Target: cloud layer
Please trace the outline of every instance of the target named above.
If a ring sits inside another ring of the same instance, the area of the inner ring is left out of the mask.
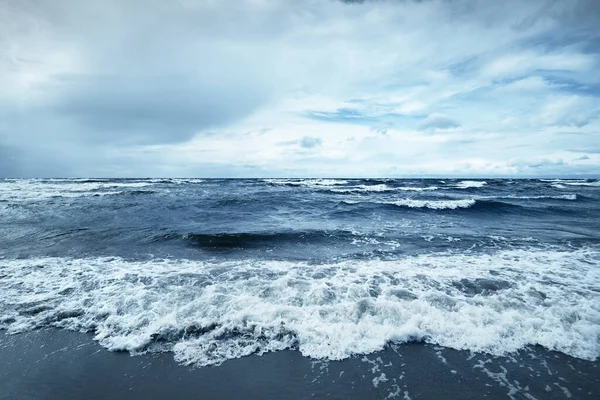
[[[600,27],[600,3],[593,0],[563,2],[539,0],[495,3],[482,0],[431,1],[237,0],[183,0],[171,2],[134,0],[0,1],[0,176],[405,176],[426,175],[489,176],[594,175],[600,170],[600,74]]]

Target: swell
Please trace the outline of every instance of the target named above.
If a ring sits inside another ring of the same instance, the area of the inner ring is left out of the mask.
[[[139,190],[129,190],[116,193],[116,195],[127,196],[135,196],[142,195],[153,194],[157,192],[153,190],[141,190],[137,189]]]
[[[350,240],[356,235],[352,232],[343,230],[308,230],[304,231],[262,232],[211,233],[172,233],[156,236],[151,240],[155,242],[169,242],[173,241],[186,243],[193,246],[206,250],[215,250],[248,249],[284,245],[302,244],[306,245],[345,239]]]
[[[385,201],[369,200],[362,201],[344,200],[337,204],[353,207],[357,207],[401,209],[408,209],[425,212],[436,211],[442,211],[466,209],[486,210],[487,209],[497,209],[505,207],[511,207],[514,205],[495,201],[487,200],[487,201],[472,199],[448,200],[424,199],[401,199],[397,200],[389,200]]]
[[[416,186],[391,186],[384,184],[378,184],[376,185],[360,185],[336,187],[315,188],[317,191],[329,194],[339,195],[350,194],[362,194],[367,195],[388,192],[425,192],[443,189],[437,186],[426,186],[422,187]]]
[[[477,211],[524,210],[525,208],[532,209],[532,205],[537,206],[548,211],[560,211],[564,209],[551,206],[552,202],[573,202],[590,200],[587,197],[578,195],[562,195],[558,196],[505,196],[483,197],[463,199],[442,199],[436,198],[430,199],[410,198],[406,198],[394,200],[373,200],[369,199],[361,200],[342,200],[339,205],[355,206],[360,207],[400,208],[424,211],[435,211],[470,210]],[[518,204],[518,202],[526,202],[523,204]]]

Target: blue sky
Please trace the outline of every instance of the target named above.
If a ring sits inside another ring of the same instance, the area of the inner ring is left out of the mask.
[[[554,1],[541,0],[496,2],[480,0],[367,1],[307,0],[182,0],[176,1],[108,0],[0,1],[0,176],[136,176],[263,177],[288,176],[598,176],[600,171],[600,2],[592,0]]]

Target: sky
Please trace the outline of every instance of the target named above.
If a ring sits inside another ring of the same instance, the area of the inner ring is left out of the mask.
[[[354,0],[0,0],[0,177],[415,177],[419,176],[526,177],[545,176],[568,177],[600,176],[600,1],[594,0]]]

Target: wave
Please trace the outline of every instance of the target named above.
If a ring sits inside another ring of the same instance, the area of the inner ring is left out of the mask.
[[[585,186],[596,187],[600,187],[600,181],[596,181],[592,182],[562,182],[563,185],[576,186]]]
[[[149,194],[153,194],[157,192],[153,190],[129,190],[127,191],[122,191],[114,193],[115,194],[131,196],[144,195]]]
[[[353,186],[342,188],[331,188],[327,189],[327,191],[339,193],[366,192],[383,192],[392,191],[396,189],[383,184],[379,184],[377,185],[363,185]]]
[[[263,181],[267,183],[276,185],[295,186],[315,186],[313,187],[329,186],[344,185],[348,184],[348,180],[338,179],[263,179]]]
[[[12,333],[50,327],[93,332],[101,345],[111,350],[125,350],[135,354],[147,351],[172,351],[179,362],[198,365],[211,365],[248,354],[296,348],[305,356],[335,360],[377,351],[392,342],[423,341],[452,348],[503,355],[534,344],[583,359],[594,360],[600,357],[600,269],[600,251],[595,247],[567,251],[557,248],[497,251],[493,253],[447,253],[414,256],[392,261],[348,261],[326,264],[254,260],[211,262],[172,260],[130,261],[118,258],[70,259],[66,258],[0,259],[0,328]]]
[[[307,230],[303,231],[271,232],[245,232],[223,233],[175,233],[157,236],[152,239],[156,242],[175,241],[181,241],[186,242],[203,249],[211,250],[248,249],[269,246],[274,246],[280,244],[306,244],[319,242],[334,239],[339,240],[344,238],[351,239],[356,235],[354,232],[341,230],[330,231],[324,230]]]
[[[194,184],[201,183],[205,182],[205,179],[191,178],[162,178],[160,179],[152,179],[144,180],[151,183],[177,184]]]
[[[62,179],[56,181],[65,182],[71,182],[92,183],[103,183],[111,180],[109,179],[111,178],[75,178],[71,179],[66,179],[62,180]],[[53,180],[48,180],[51,181]]]
[[[494,196],[478,197],[484,199],[507,199],[512,200],[510,199],[521,200],[539,200],[543,199],[556,200],[578,200],[578,194],[565,194],[563,195],[547,195],[525,196],[508,195],[500,196]]]
[[[426,209],[440,210],[449,209],[468,208],[472,206],[476,203],[475,199],[445,200],[429,200],[407,199],[399,199],[401,200],[379,201],[365,201],[343,200],[342,203],[350,205],[361,204],[375,204],[392,205],[400,207],[404,207],[421,209],[425,208]]]
[[[350,186],[342,188],[338,188],[334,187],[322,189],[327,192],[338,193],[357,193],[380,192],[385,192],[404,191],[413,192],[434,191],[440,188],[436,186],[422,187],[417,187],[405,186],[397,187],[389,186],[385,184],[378,184],[376,185],[360,185]]]
[[[600,187],[600,180],[578,179],[539,179],[539,181],[553,184],[551,186],[559,188],[564,188],[564,185],[573,186],[585,186]]]
[[[424,200],[406,199],[395,201],[390,203],[400,207],[419,208],[425,208],[437,210],[450,209],[464,208],[468,208],[472,206],[476,203],[475,199],[447,200]]]
[[[464,180],[466,181],[461,181],[454,185],[455,188],[463,189],[476,188],[480,188],[488,184],[487,183],[486,181],[480,181]]]
[[[397,189],[388,186],[384,184],[379,184],[377,185],[362,185],[350,186],[342,188],[331,187],[322,189],[327,192],[338,193],[353,193],[376,192],[389,192]]]
[[[62,179],[50,180],[29,179],[13,181],[8,185],[0,185],[0,198],[12,201],[41,201],[56,198],[66,198],[93,197],[126,194],[136,194],[149,193],[153,191],[140,189],[155,185],[155,182],[145,181],[134,181],[116,182],[107,180],[95,179],[74,179],[66,180]]]
[[[321,189],[333,193],[353,193],[376,192],[392,192],[396,191],[403,192],[401,191],[412,192],[422,192],[452,189],[461,189],[480,188],[487,184],[487,182],[479,181],[462,181],[454,185],[442,187],[436,186],[391,186],[387,183],[383,183],[372,185],[353,185],[340,188],[336,187],[328,187]]]
[[[397,187],[394,189],[401,191],[415,191],[419,192],[424,191],[434,191],[439,189],[439,187],[437,186],[429,186],[427,187]]]
[[[372,200],[344,200],[340,203],[351,205],[364,204],[373,204],[390,205],[418,209],[445,210],[450,210],[463,209],[477,207],[477,209],[507,207],[519,207],[518,205],[509,203],[502,202],[501,200],[566,200],[573,201],[583,197],[576,194],[567,194],[563,195],[517,196],[512,195],[498,196],[481,196],[465,199],[447,199],[441,200],[404,198],[406,199],[380,201]]]

